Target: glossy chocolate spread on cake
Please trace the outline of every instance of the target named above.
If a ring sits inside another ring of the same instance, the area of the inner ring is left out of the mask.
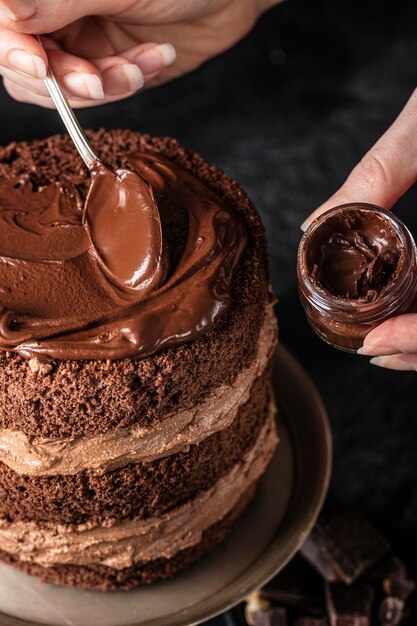
[[[370,302],[376,300],[399,272],[405,261],[405,254],[399,238],[387,221],[377,214],[352,208],[340,210],[323,223],[316,231],[309,242],[306,261],[310,271],[310,278],[316,286],[334,296],[346,299],[362,299]]]
[[[28,358],[89,359],[142,358],[168,346],[191,341],[210,328],[229,308],[231,283],[235,269],[246,243],[245,227],[236,214],[213,192],[195,177],[156,154],[138,152],[129,156],[129,163],[139,176],[124,169],[113,173],[102,165],[93,170],[91,186],[85,204],[82,199],[84,188],[56,183],[36,190],[30,183],[30,177],[0,181],[0,301],[2,308],[0,323],[0,349],[15,351]]]

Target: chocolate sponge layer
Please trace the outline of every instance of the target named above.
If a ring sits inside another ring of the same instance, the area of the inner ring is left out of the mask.
[[[0,428],[9,428],[37,436],[56,437],[121,429],[134,425],[147,425],[162,420],[165,414],[194,405],[220,383],[231,383],[241,368],[249,364],[254,357],[266,303],[269,299],[265,240],[263,227],[255,208],[240,187],[217,168],[209,166],[198,154],[182,149],[176,141],[168,138],[152,138],[127,131],[116,130],[108,132],[101,131],[89,134],[92,143],[101,158],[110,165],[128,165],[127,155],[136,149],[154,150],[170,158],[180,166],[190,171],[212,188],[241,215],[248,227],[248,244],[236,272],[232,288],[232,306],[220,321],[202,337],[192,343],[166,349],[151,357],[139,361],[121,360],[112,362],[92,361],[52,361],[52,370],[46,374],[42,369],[34,373],[26,360],[16,354],[0,353]],[[27,175],[36,187],[59,179],[77,184],[84,196],[90,179],[68,136],[55,136],[43,141],[16,143],[0,149],[0,179]]]
[[[184,569],[215,548],[234,528],[241,514],[255,493],[255,486],[251,486],[243,495],[236,506],[221,520],[204,531],[201,541],[196,545],[181,551],[170,559],[162,558],[147,562],[140,562],[131,567],[119,570],[100,565],[87,567],[83,566],[61,565],[49,568],[22,561],[4,551],[0,551],[0,560],[12,565],[30,575],[36,576],[45,582],[64,586],[108,591],[109,590],[126,590],[139,586],[152,583],[158,580],[171,578],[178,572]]]
[[[157,516],[195,497],[200,491],[208,489],[232,468],[254,444],[261,428],[268,416],[271,395],[270,384],[270,365],[253,384],[249,401],[239,409],[237,416],[229,427],[208,437],[199,444],[191,446],[188,450],[150,463],[131,464],[100,476],[86,471],[76,475],[33,478],[18,474],[0,462],[0,517],[6,517],[12,521],[19,520],[60,523],[65,524],[77,524],[92,520],[98,522],[110,517],[123,518]]]

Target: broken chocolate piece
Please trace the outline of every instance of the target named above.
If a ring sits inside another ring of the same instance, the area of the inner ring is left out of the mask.
[[[404,611],[404,601],[399,598],[390,596],[383,599],[379,607],[378,614],[378,618],[380,626],[398,626],[401,622],[403,617]]]
[[[408,577],[408,573],[405,564],[396,556],[389,556],[369,572],[369,578],[373,581],[378,582],[381,587],[383,592],[388,596],[393,596],[405,600],[414,592],[416,587],[415,582]]]
[[[282,572],[281,572],[264,587],[261,594],[266,598],[276,603],[305,610],[309,613],[323,612],[324,600],[324,588],[323,581],[314,569],[304,560],[300,556],[296,556]]]
[[[246,597],[245,602],[245,607],[244,611],[246,622],[251,626],[254,624],[253,619],[254,615],[270,608],[271,607],[271,603],[263,597],[261,590],[256,590]]]
[[[350,585],[363,573],[378,561],[389,549],[389,544],[369,523],[359,512],[350,511],[337,514],[319,521],[300,552],[324,578],[328,582],[343,582]]]
[[[327,611],[331,626],[371,626],[371,614],[374,595],[374,590],[368,584],[356,584],[349,587],[339,583],[326,585],[326,597]]]
[[[402,579],[398,577],[392,577],[390,578],[385,578],[383,581],[383,589],[386,594],[390,596],[393,596],[402,600],[406,600],[414,591],[416,587],[415,582],[407,578]]]
[[[247,623],[251,626],[287,626],[287,620],[286,609],[282,607],[273,607],[269,601],[265,599],[260,591],[255,591],[246,598],[245,615]]]
[[[275,607],[266,609],[254,612],[252,615],[252,622],[253,626],[287,626],[287,617],[285,608],[281,607]]]
[[[404,565],[403,568],[394,572],[389,573],[383,578],[382,585],[384,592],[389,596],[393,596],[405,601],[415,590],[416,587],[415,582],[408,578],[407,572]]]

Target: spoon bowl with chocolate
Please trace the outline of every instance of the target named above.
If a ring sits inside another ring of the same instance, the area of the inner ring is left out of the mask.
[[[338,206],[324,213],[313,222],[302,238],[297,255],[297,271],[300,297],[309,322],[316,333],[330,345],[348,352],[355,352],[362,346],[365,336],[375,327],[390,317],[415,310],[417,305],[416,245],[408,229],[397,216],[377,206],[363,203],[355,203]]]
[[[86,225],[91,243],[91,248],[101,269],[120,291],[126,293],[141,291],[144,295],[162,283],[166,275],[168,267],[168,256],[164,246],[160,216],[151,187],[138,173],[125,168],[114,171],[102,163],[92,148],[57,80],[50,65],[44,82],[76,148],[91,173],[91,184],[84,210],[83,220]]]

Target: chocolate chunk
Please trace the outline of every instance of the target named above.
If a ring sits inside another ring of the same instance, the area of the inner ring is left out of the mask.
[[[286,609],[282,607],[273,607],[269,601],[263,597],[262,591],[255,591],[246,598],[245,615],[247,623],[251,626],[287,626],[287,618]]]
[[[296,556],[282,572],[281,572],[264,587],[262,591],[263,596],[275,603],[297,608],[304,609],[309,613],[314,613],[318,611],[321,614],[324,608],[324,590],[323,581],[313,568],[304,560],[300,556]]]
[[[378,582],[381,586],[384,593],[388,596],[393,596],[405,601],[415,590],[416,586],[414,581],[409,578],[406,567],[402,561],[396,556],[390,556],[382,561],[378,566],[372,569],[369,573],[369,578]]]
[[[400,599],[405,601],[414,591],[416,587],[415,582],[407,578],[394,577],[386,578],[383,581],[383,589],[386,594]]]
[[[331,626],[370,626],[371,613],[374,595],[374,591],[368,584],[356,584],[349,587],[339,583],[326,585],[326,597],[327,611]]]
[[[343,582],[349,585],[379,560],[389,549],[389,544],[369,523],[361,514],[355,511],[346,511],[320,520],[301,550],[302,554],[328,582]]]
[[[415,582],[408,578],[406,569],[404,567],[404,570],[387,574],[383,579],[382,586],[385,593],[389,596],[393,596],[405,601],[415,590],[416,586]]]
[[[379,606],[378,615],[378,619],[380,626],[398,626],[401,622],[403,617],[404,611],[404,601],[399,598],[390,596],[383,599]]]
[[[253,626],[287,626],[287,617],[285,608],[281,607],[275,607],[256,611],[251,614],[252,622]]]

